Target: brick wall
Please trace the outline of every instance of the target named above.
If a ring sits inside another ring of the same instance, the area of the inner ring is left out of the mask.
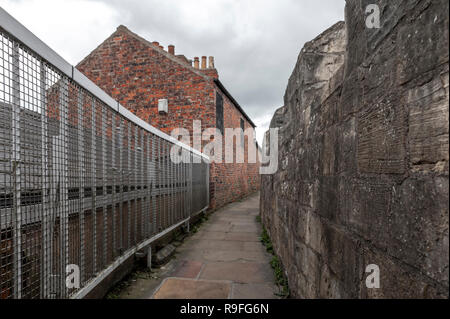
[[[204,125],[208,127],[214,126],[215,118],[213,83],[200,71],[196,71],[174,56],[140,38],[124,28],[120,26],[116,32],[77,66],[78,69],[115,99],[145,121],[168,134],[175,128],[180,127],[189,128],[192,136],[192,120],[201,118]],[[158,115],[158,99],[168,99],[169,113],[165,115]]]
[[[216,92],[222,92],[213,82],[219,77],[216,68],[206,69],[196,69],[189,64],[186,59],[172,54],[164,50],[156,43],[150,43],[122,26],[77,66],[79,70],[106,92],[142,119],[169,135],[176,128],[186,128],[193,139],[193,120],[202,120],[202,131],[207,128],[216,127]],[[210,175],[211,207],[215,209],[235,200],[243,197],[259,189],[259,164],[212,164]],[[222,94],[224,98],[224,127],[239,128],[241,118],[245,119],[245,127],[249,128],[251,124],[226,96]],[[168,99],[168,105],[169,111],[167,115],[159,115],[158,110],[158,99]]]
[[[216,207],[221,207],[227,203],[232,202],[258,190],[260,186],[259,163],[253,164],[248,163],[248,145],[249,141],[245,137],[244,164],[236,164],[238,163],[228,164],[225,163],[225,144],[222,152],[224,160],[222,164],[214,164],[211,171],[211,177],[215,193],[214,199]],[[243,119],[245,124],[245,129],[251,128],[251,124],[244,118],[242,114],[224,94],[220,93],[224,101],[224,128],[239,128],[241,124],[241,119]],[[241,147],[241,142],[238,138],[233,145],[233,153],[235,157],[237,149]],[[220,92],[220,88],[216,89]]]

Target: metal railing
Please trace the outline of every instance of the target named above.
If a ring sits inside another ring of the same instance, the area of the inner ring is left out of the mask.
[[[207,208],[209,204],[209,161],[207,157],[157,130],[135,116],[101,90],[4,11],[0,7],[0,299],[17,298],[82,298],[126,259],[164,234],[189,221],[190,217]],[[66,284],[66,265],[77,265],[80,270],[81,288],[69,288]],[[184,163],[176,164],[170,159],[170,151],[173,145],[181,146]],[[194,157],[204,158],[201,164],[195,164]]]

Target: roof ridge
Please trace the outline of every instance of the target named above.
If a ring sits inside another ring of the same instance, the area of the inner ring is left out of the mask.
[[[158,47],[152,43],[148,40],[135,33],[123,25],[121,25],[117,28],[116,32],[119,31],[123,31],[127,33],[148,46],[149,47],[161,54],[162,54],[169,59],[175,62],[198,75],[199,75],[206,79],[211,81],[215,79],[214,78],[207,75],[190,65],[186,63],[185,63],[175,56]]]

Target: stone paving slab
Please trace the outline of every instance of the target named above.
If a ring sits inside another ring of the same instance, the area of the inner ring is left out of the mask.
[[[268,263],[258,263],[250,262],[252,263],[232,262],[217,262],[213,263],[207,263],[200,275],[200,279],[209,280],[228,280],[237,283],[267,283],[274,282],[274,278],[273,271]]]
[[[232,288],[231,299],[274,299],[275,295],[278,291],[277,287],[273,284],[245,284],[233,283]]]
[[[238,241],[242,241],[248,243],[254,243],[252,242],[260,243],[260,239],[259,236],[256,236],[252,233],[227,233],[226,232],[224,240]],[[262,249],[262,245],[258,245],[261,247]]]
[[[240,251],[236,252],[232,251],[203,250],[202,251],[196,250],[198,251],[191,251],[184,254],[178,256],[179,259],[190,260],[196,260],[204,262],[261,262],[261,260],[266,260],[267,256],[264,252],[258,251]]]
[[[197,235],[196,233],[196,238],[201,239],[223,240],[225,240],[226,236],[229,233],[223,232],[219,232],[213,231],[215,232],[209,231],[203,231],[199,231]]]
[[[256,235],[257,237],[260,233],[260,228],[256,225],[252,225],[248,224],[250,225],[232,225],[232,227],[229,232],[240,233],[251,233]]]
[[[167,278],[157,290],[151,299],[225,299],[229,299],[231,291],[232,282],[216,281],[208,281],[196,280],[181,278]]]
[[[253,241],[251,242],[241,241],[223,240],[209,239],[204,239],[198,240],[192,242],[189,246],[198,250],[205,250],[228,251],[251,251],[251,252],[260,250],[263,251],[263,249],[260,243]]]
[[[178,265],[177,267],[171,275],[171,276],[181,278],[188,278],[193,279],[198,278],[200,272],[204,266],[203,262],[194,261],[190,260],[182,260]]]

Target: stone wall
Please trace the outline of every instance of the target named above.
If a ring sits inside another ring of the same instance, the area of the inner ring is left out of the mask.
[[[448,171],[449,150],[448,139],[449,126],[448,1],[390,0],[377,1],[381,10],[381,29],[367,29],[365,23],[365,7],[374,1],[346,0],[346,23],[339,22],[303,48],[285,93],[285,106],[277,111],[271,127],[280,127],[279,154],[280,167],[276,174],[262,177],[261,204],[262,218],[285,268],[293,297],[302,298],[429,298],[448,297],[449,286]],[[366,289],[366,267],[372,264],[380,266],[381,289]]]

